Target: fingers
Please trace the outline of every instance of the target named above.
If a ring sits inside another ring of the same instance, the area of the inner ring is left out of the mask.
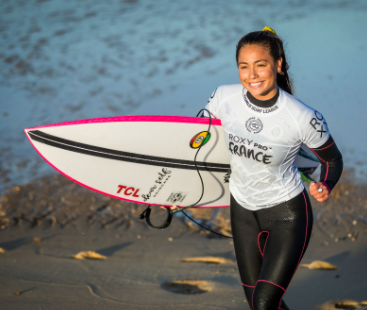
[[[170,208],[171,210],[175,210],[179,208],[180,207],[175,206],[177,205],[173,205],[167,208]],[[165,209],[166,207],[161,206],[160,208]]]
[[[326,201],[329,197],[329,193],[327,187],[320,182],[314,183],[316,182],[311,182],[310,185],[310,193],[317,201],[322,202]]]

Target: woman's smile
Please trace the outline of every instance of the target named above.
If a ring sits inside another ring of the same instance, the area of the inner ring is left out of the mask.
[[[258,88],[262,85],[263,81],[259,82],[255,82],[249,83],[250,87],[253,88]]]

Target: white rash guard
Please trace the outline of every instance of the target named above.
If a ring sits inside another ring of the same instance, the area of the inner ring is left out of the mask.
[[[277,102],[269,108],[262,108],[251,103],[247,97],[247,90],[240,84],[219,86],[212,94],[206,107],[215,117],[221,120],[230,160],[231,172],[229,186],[231,193],[237,202],[243,207],[250,210],[258,210],[271,207],[282,202],[287,201],[301,193],[304,188],[300,175],[294,162],[299,149],[303,143],[312,148],[316,148],[324,144],[328,139],[330,135],[325,119],[320,113],[303,103],[291,95],[279,88],[279,96]]]

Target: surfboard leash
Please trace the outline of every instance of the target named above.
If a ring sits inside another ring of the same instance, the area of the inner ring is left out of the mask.
[[[167,212],[166,218],[164,222],[160,225],[153,225],[150,220],[151,208],[151,204],[141,213],[139,217],[141,220],[145,219],[147,224],[153,228],[162,229],[166,228],[170,225],[174,214],[178,212],[181,212],[188,218],[193,222],[200,227],[209,231],[215,234],[223,237],[232,239],[232,237],[224,235],[220,233],[214,231],[209,228],[204,226],[196,221],[184,212],[184,210],[191,208],[198,204],[201,200],[204,194],[205,189],[203,180],[199,170],[197,166],[197,156],[205,140],[204,138],[195,154],[194,161],[196,170],[199,176],[202,187],[201,197],[193,204],[176,210],[172,210],[168,207],[165,207]],[[210,111],[206,109],[202,109],[197,113],[196,117],[198,117],[202,112],[206,111],[209,116],[209,122],[207,131],[210,135],[211,124],[212,120],[212,116]]]

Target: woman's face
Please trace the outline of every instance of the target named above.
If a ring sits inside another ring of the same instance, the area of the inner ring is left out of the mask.
[[[238,59],[238,64],[239,76],[241,83],[256,99],[263,100],[267,100],[273,98],[277,92],[277,72],[281,71],[282,58],[275,62],[274,63],[273,57],[269,54],[268,50],[261,46],[257,45],[246,45],[240,49]]]

